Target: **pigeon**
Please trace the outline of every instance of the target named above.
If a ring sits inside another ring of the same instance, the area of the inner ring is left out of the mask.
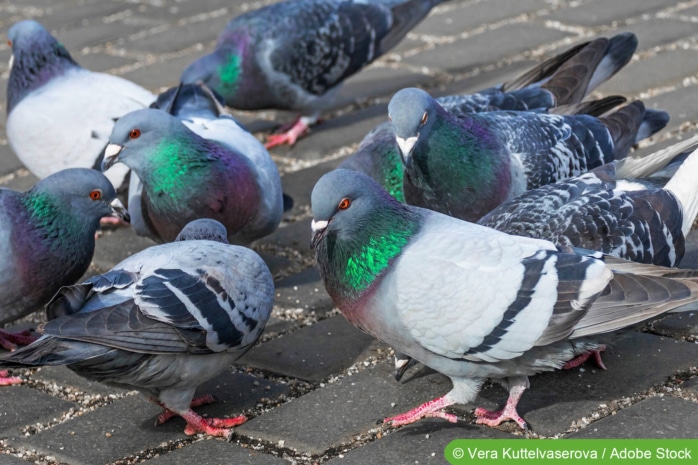
[[[695,181],[695,173],[698,169],[698,150],[693,150],[664,187],[657,186],[649,179],[622,179],[622,161],[606,164],[583,175],[530,190],[499,206],[479,220],[478,224],[511,234],[549,240],[558,246],[588,249],[641,263],[672,267],[678,266],[684,254],[685,240],[698,213],[698,185]],[[696,137],[680,146],[695,145],[698,141]]]
[[[110,385],[140,390],[149,400],[165,408],[156,421],[157,426],[177,414],[186,420],[185,435],[200,433],[229,438],[232,428],[247,420],[244,416],[229,418],[201,418],[191,407],[214,401],[211,396],[194,397],[196,387],[216,376],[247,351],[257,340],[264,329],[273,305],[274,285],[270,271],[261,258],[249,248],[227,244],[227,232],[217,233],[221,223],[212,222],[209,230],[199,222],[190,232],[185,228],[181,234],[187,239],[150,247],[126,259],[104,274],[93,277],[81,284],[62,288],[47,306],[48,322],[39,327],[43,336],[30,345],[0,357],[0,367],[8,368],[54,365],[65,365],[79,375]]]
[[[149,237],[158,242],[171,242],[189,221],[199,218],[210,218],[218,220],[226,226],[231,243],[245,245],[274,231],[280,222],[283,212],[283,200],[278,169],[264,147],[229,118],[221,117],[208,120],[191,115],[176,117],[160,109],[142,109],[128,114],[118,120],[110,137],[103,163],[103,170],[118,162],[126,164],[135,174],[129,186],[129,209],[134,229],[138,235]],[[189,120],[183,124],[179,117]]]
[[[442,0],[379,0],[368,2],[360,0],[287,0],[245,13],[231,20],[220,34],[214,51],[190,64],[181,75],[180,82],[191,83],[201,81],[224,97],[226,105],[242,110],[256,110],[270,108],[297,111],[302,114],[286,132],[269,137],[267,148],[287,143],[291,145],[317,121],[322,111],[332,104],[344,79],[355,73],[394,46]]]
[[[62,286],[74,284],[88,269],[95,247],[95,233],[99,226],[100,217],[117,216],[127,221],[128,215],[110,183],[103,174],[95,170],[82,168],[74,168],[58,172],[40,181],[26,192],[18,192],[8,189],[0,189],[0,273],[0,325],[6,324],[42,308]],[[29,343],[32,339],[26,331],[17,335],[0,330],[0,346],[13,351],[17,344]]]
[[[311,195],[312,223],[312,244],[323,281],[332,300],[349,322],[412,358],[449,377],[454,385],[449,393],[406,413],[384,419],[385,424],[396,426],[412,423],[424,417],[439,417],[455,423],[457,417],[442,410],[448,406],[473,401],[486,378],[497,380],[509,388],[509,401],[499,413],[476,409],[477,422],[493,426],[510,419],[525,429],[527,423],[516,413],[516,404],[528,386],[528,376],[560,368],[571,359],[602,348],[595,336],[632,325],[671,311],[695,310],[698,299],[698,274],[608,257],[596,252],[565,252],[546,240],[511,235],[433,211],[399,203],[366,174],[340,169],[325,174],[316,184]]]
[[[669,267],[678,267],[685,251],[685,240],[698,213],[698,186],[694,175],[698,161],[698,150],[693,150],[698,142],[698,135],[645,157],[627,158],[601,166],[581,176],[533,189],[501,205],[480,219],[477,223],[510,234],[549,240],[561,248],[588,249],[631,261]],[[394,377],[398,382],[416,362],[404,354],[396,352],[394,356]],[[678,167],[666,182],[662,176],[669,160]],[[598,357],[596,363],[602,368],[606,368]],[[624,175],[633,179],[621,179]]]
[[[624,97],[614,96],[610,101],[611,105],[578,107],[584,98],[599,85],[614,75],[629,62],[638,45],[638,39],[634,33],[622,33],[609,38],[603,37],[579,44],[547,60],[510,81],[475,93],[442,97],[435,99],[443,108],[455,115],[501,110],[530,111],[559,111],[562,106],[568,114],[589,114],[599,116],[613,107],[625,102]],[[404,202],[403,179],[403,166],[391,124],[386,121],[365,136],[355,154],[341,163],[340,168],[352,169],[366,173],[377,181],[399,201]]]
[[[103,152],[116,119],[131,111],[147,107],[156,98],[151,92],[123,78],[84,69],[73,59],[67,49],[39,23],[33,20],[23,20],[13,25],[7,32],[12,53],[7,91],[7,120],[6,131],[9,144],[22,163],[37,177],[42,178],[66,168],[78,167],[99,169]],[[126,188],[127,169],[122,166],[105,173],[116,189]]]
[[[608,115],[597,118],[587,115],[558,115],[536,112],[496,111],[455,116],[447,111],[424,90],[408,88],[395,93],[388,106],[390,118],[404,166],[404,186],[406,203],[431,209],[470,221],[476,221],[500,204],[530,189],[581,174],[610,161],[624,158],[633,144],[653,134],[665,126],[670,118],[666,112],[646,108],[641,101],[635,101]]]

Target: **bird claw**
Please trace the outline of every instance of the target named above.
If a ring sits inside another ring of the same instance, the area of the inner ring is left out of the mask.
[[[21,378],[17,377],[10,377],[7,370],[3,370],[1,371],[0,372],[0,386],[6,386],[20,384],[24,381]]]
[[[593,355],[596,366],[601,369],[605,370],[607,369],[602,359],[601,352],[605,351],[607,347],[603,344],[600,344],[598,349],[594,350],[588,351],[565,363],[562,367],[562,369],[571,369],[581,365],[589,359]]]
[[[519,416],[515,408],[511,408],[508,403],[502,410],[496,411],[490,411],[483,408],[476,408],[474,413],[477,418],[476,424],[481,424],[492,427],[498,426],[503,422],[510,420],[514,421],[520,427],[524,430],[530,430],[528,423]]]
[[[302,118],[300,118],[294,122],[289,129],[281,133],[268,136],[265,148],[268,149],[280,145],[288,144],[289,146],[293,146],[299,138],[309,131],[309,125],[304,122]]]
[[[5,331],[0,328],[0,346],[9,351],[13,351],[17,349],[17,345],[27,345],[35,341],[37,337],[31,335],[31,330],[24,330],[19,332],[13,333]]]
[[[407,412],[396,416],[385,418],[383,424],[394,427],[401,426],[413,423],[423,418],[428,417],[441,418],[453,423],[457,423],[457,416],[449,413],[443,412],[443,409],[453,404],[454,402],[447,400],[445,396],[433,400]]]
[[[217,400],[214,396],[210,395],[204,395],[193,399],[190,404],[190,408],[195,408],[204,405],[210,404],[216,402]],[[159,401],[155,400],[155,402],[162,406],[164,410],[156,419],[155,426],[159,426],[163,424],[173,417],[178,415],[176,413],[163,406]]]

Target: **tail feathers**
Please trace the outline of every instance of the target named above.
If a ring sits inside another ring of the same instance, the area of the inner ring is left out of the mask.
[[[640,101],[634,101],[615,112],[600,118],[609,131],[614,144],[615,158],[620,159],[624,158],[627,154],[632,146],[641,140],[652,135],[664,127],[668,124],[669,117],[667,113],[659,110],[646,109],[644,104]]]
[[[665,189],[671,192],[677,199],[682,206],[683,214],[682,233],[687,236],[695,219],[698,214],[698,149],[695,149],[681,165],[670,181],[666,184]]]
[[[689,277],[679,278],[671,275],[677,270],[668,268],[634,263],[636,273],[620,271],[623,266],[615,267],[607,262],[614,272],[614,276],[601,296],[593,303],[588,312],[575,326],[570,336],[574,338],[588,336],[613,331],[649,320],[671,311],[685,311],[695,307],[698,296],[698,278],[689,273]]]
[[[671,118],[666,111],[651,109],[646,109],[643,120],[636,134],[635,143],[638,143],[642,140],[648,138],[666,126]]]
[[[409,0],[391,7],[393,17],[393,21],[389,33],[381,40],[379,53],[384,53],[399,43],[407,34],[412,29],[428,15],[432,8],[445,0]]]
[[[628,100],[622,96],[610,96],[605,98],[572,104],[563,105],[551,108],[549,112],[554,114],[563,115],[574,115],[583,114],[598,117],[623,104]]]
[[[630,61],[638,46],[638,37],[633,33],[628,32],[615,35],[610,39],[605,54],[591,77],[587,87],[586,93],[589,93],[614,75]]]
[[[616,177],[619,179],[633,179],[646,178],[658,172],[687,150],[692,149],[698,145],[698,134],[684,141],[682,141],[667,148],[642,157],[634,156],[627,157],[617,163],[616,170]]]
[[[582,49],[587,46],[591,42],[584,42],[573,47],[545,61],[514,79],[502,85],[502,92],[510,92],[522,89],[534,85],[540,85],[547,80],[566,62],[576,55]]]
[[[38,366],[45,366],[68,365],[81,362],[91,358],[103,355],[108,352],[114,350],[113,348],[89,343],[48,336],[44,336],[33,343],[17,350],[0,356],[0,367],[7,368],[22,368]]]

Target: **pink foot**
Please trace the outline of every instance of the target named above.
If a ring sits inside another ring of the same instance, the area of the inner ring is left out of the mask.
[[[8,376],[8,372],[6,370],[2,370],[1,372],[0,370],[0,386],[6,386],[10,385],[21,384],[22,383],[22,379],[18,377],[10,377]]]
[[[121,219],[116,217],[112,217],[108,216],[109,217],[104,217],[100,219],[100,227],[103,229],[116,229],[122,227],[128,227],[129,223],[126,222]]]
[[[291,126],[290,129],[278,134],[274,134],[269,136],[265,145],[265,148],[269,149],[276,146],[286,144],[293,146],[299,138],[307,132],[310,126],[303,117],[299,117]]]
[[[215,398],[211,395],[205,395],[193,399],[190,405],[190,408],[195,408],[204,405],[210,404],[216,402]],[[164,409],[163,413],[159,415],[155,423],[156,427],[163,424],[174,416],[178,415],[165,407],[160,402],[155,402],[161,405]]]
[[[598,350],[589,351],[582,354],[569,361],[564,365],[563,364],[562,369],[571,369],[576,367],[582,364],[588,360],[594,354],[594,360],[598,368],[606,370],[605,366],[602,359],[601,352],[606,351],[606,345],[600,344]]]
[[[200,432],[212,436],[229,438],[232,433],[232,428],[245,422],[248,419],[242,415],[237,417],[220,419],[218,418],[211,418],[209,419],[201,417],[192,410],[188,410],[180,415],[188,422],[184,432],[187,435],[193,435]]]
[[[403,414],[383,419],[383,424],[388,424],[395,427],[414,423],[422,418],[429,417],[441,418],[453,423],[457,423],[457,416],[455,415],[443,412],[442,409],[451,405],[454,403],[444,396],[428,402],[418,407]]]
[[[9,351],[14,351],[17,347],[17,345],[27,345],[35,341],[37,337],[31,335],[31,330],[25,330],[20,332],[12,333],[4,331],[0,329],[0,345],[4,348]]]
[[[523,430],[528,429],[528,424],[519,415],[516,410],[517,405],[526,388],[523,386],[515,386],[510,389],[509,397],[505,406],[502,410],[494,412],[481,408],[476,408],[474,412],[477,418],[476,424],[483,424],[492,427],[497,426],[503,422],[509,420],[515,421]]]

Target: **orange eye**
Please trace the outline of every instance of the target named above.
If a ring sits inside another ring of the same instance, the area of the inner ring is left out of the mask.
[[[93,200],[100,200],[102,197],[102,191],[97,189],[95,190],[94,190],[89,193],[89,197]]]
[[[129,132],[129,138],[132,139],[136,139],[140,137],[141,133],[141,132],[139,129],[135,128]]]
[[[12,47],[12,41],[8,39],[7,41],[7,45],[10,47]]]
[[[425,111],[421,119],[421,123],[419,124],[423,125],[427,122],[428,118],[428,113]]]
[[[343,198],[340,202],[338,206],[338,209],[341,210],[345,210],[351,206],[351,200],[348,198]]]

